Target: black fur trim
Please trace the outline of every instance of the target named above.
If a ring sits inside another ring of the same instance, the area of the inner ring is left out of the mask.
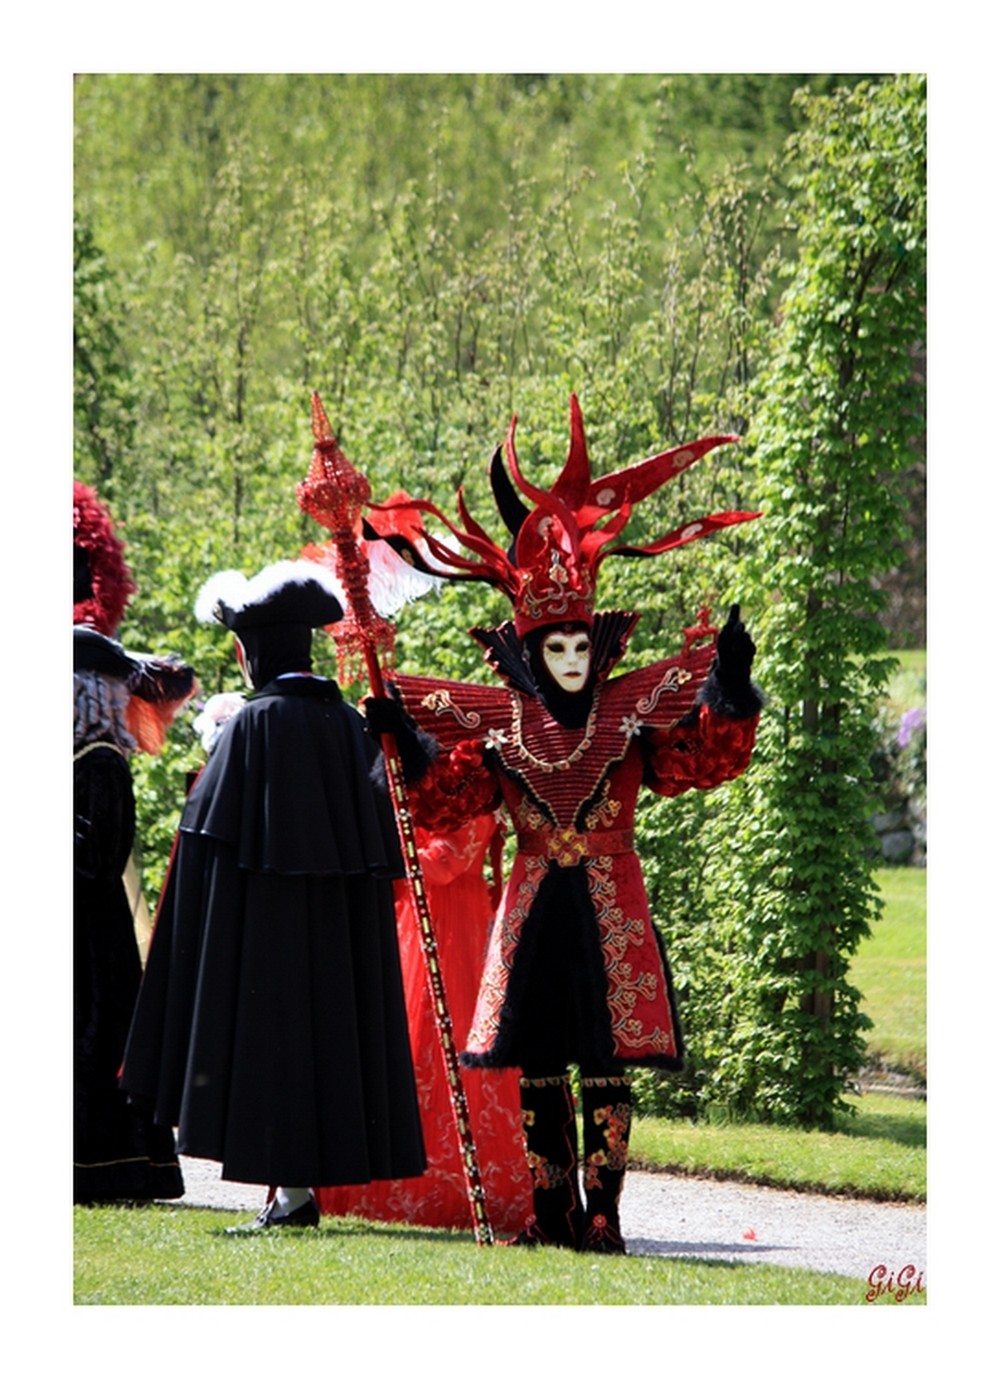
[[[394,735],[403,769],[403,776],[406,784],[414,784],[422,777],[438,757],[440,749],[435,738],[421,728],[405,729]],[[388,790],[384,753],[380,751],[371,769],[371,778],[378,789],[384,791]]]
[[[742,719],[756,716],[763,708],[766,700],[764,694],[751,680],[744,689],[736,693],[731,692],[723,687],[719,681],[716,667],[712,667],[699,692],[698,701],[722,716],[735,719]]]

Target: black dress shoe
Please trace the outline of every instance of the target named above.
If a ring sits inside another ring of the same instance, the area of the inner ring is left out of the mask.
[[[319,1211],[313,1198],[309,1200],[288,1214],[279,1214],[275,1213],[276,1199],[272,1199],[261,1211],[251,1223],[225,1228],[226,1233],[231,1235],[256,1232],[267,1228],[282,1227],[317,1227],[319,1222]]]

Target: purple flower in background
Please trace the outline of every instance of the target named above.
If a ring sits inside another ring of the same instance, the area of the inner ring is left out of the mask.
[[[926,725],[926,708],[918,707],[907,711],[902,717],[897,736],[897,745],[901,748],[906,747],[915,735],[924,729]]]

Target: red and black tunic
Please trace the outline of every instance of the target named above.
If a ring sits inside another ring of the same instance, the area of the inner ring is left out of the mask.
[[[517,851],[489,941],[474,1018],[462,1061],[471,1066],[519,1066],[526,1072],[561,1071],[572,1060],[589,1072],[642,1064],[680,1067],[683,1049],[664,948],[652,921],[633,838],[636,799],[642,784],[667,797],[692,788],[711,788],[742,773],[750,762],[757,717],[729,718],[696,701],[716,651],[708,644],[618,678],[598,682],[585,726],[569,729],[556,721],[539,698],[516,689],[396,675],[394,682],[411,717],[439,742],[440,757],[413,790],[414,816],[420,824],[445,829],[503,801],[517,836]]]

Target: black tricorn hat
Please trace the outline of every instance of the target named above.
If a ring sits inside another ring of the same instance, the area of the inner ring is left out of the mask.
[[[111,678],[128,681],[135,677],[139,669],[137,661],[119,642],[88,625],[73,625],[73,667],[75,673],[92,672]]]
[[[195,606],[195,617],[202,622],[218,621],[237,634],[257,628],[306,625],[312,628],[329,625],[343,618],[344,610],[337,580],[331,571],[318,564],[301,560],[278,562],[267,567],[249,579],[237,571],[223,571],[212,576],[201,588]]]

